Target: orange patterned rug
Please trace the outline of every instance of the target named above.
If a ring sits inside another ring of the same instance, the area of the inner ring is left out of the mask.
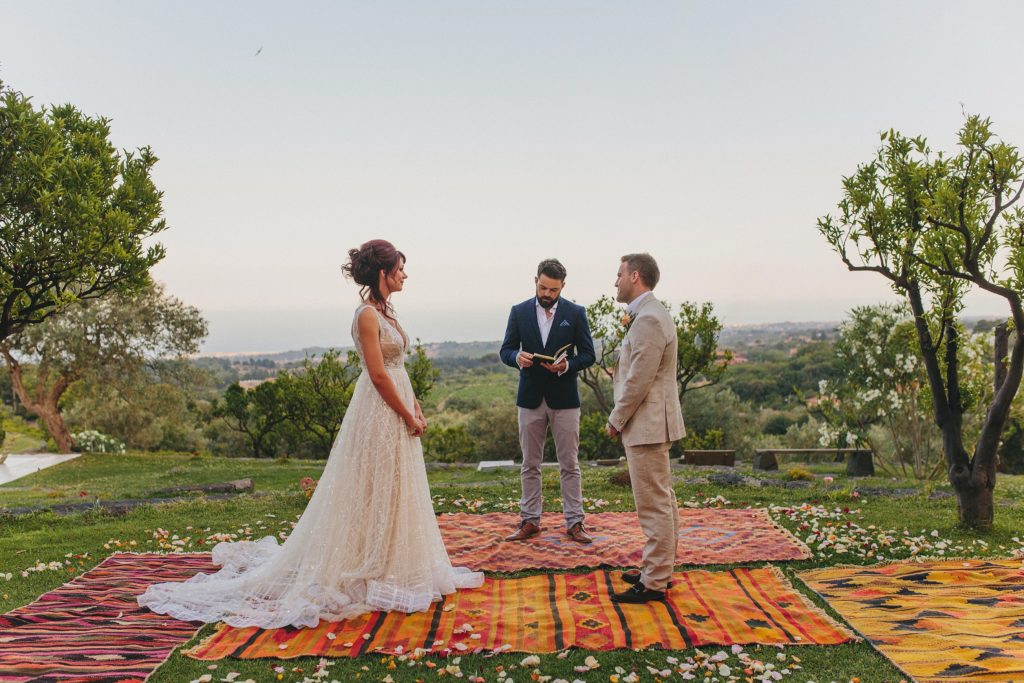
[[[476,570],[509,572],[535,568],[552,569],[605,566],[616,567],[639,566],[645,539],[635,512],[606,512],[587,515],[586,526],[595,543],[585,546],[574,542],[565,535],[562,514],[545,513],[542,518],[542,534],[525,542],[510,543],[502,540],[518,525],[519,515],[504,513],[475,514],[459,513],[438,515],[438,520],[444,541],[454,565],[468,567]],[[681,512],[676,564],[693,565],[809,559],[812,552],[788,531],[774,522],[765,509],[698,509],[682,508]]]
[[[600,571],[583,574],[546,574],[513,579],[487,579],[480,589],[455,592],[426,612],[412,614],[376,612],[341,622],[323,622],[316,628],[266,630],[220,626],[213,635],[185,653],[196,659],[244,658],[292,658],[302,656],[353,657],[370,652],[397,654],[421,651],[449,655],[486,651],[553,652],[572,647],[594,650],[653,648],[680,649],[706,645],[755,644],[838,644],[857,638],[807,601],[776,568],[770,567],[712,572],[701,570],[676,573],[667,601],[635,605],[619,605],[609,600],[609,593],[626,588],[618,574]]]
[[[799,577],[822,597],[900,669],[920,683],[947,683],[951,681],[1024,681],[1024,576],[1020,559],[1012,560],[951,560],[916,562],[898,562],[882,566],[858,567],[838,567],[800,572]]]

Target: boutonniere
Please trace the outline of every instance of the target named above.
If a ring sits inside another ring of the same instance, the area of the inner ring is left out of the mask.
[[[624,328],[628,330],[633,321],[633,319],[628,311],[622,316],[621,322]]]

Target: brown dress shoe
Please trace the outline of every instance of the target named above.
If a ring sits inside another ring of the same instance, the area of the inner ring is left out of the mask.
[[[541,530],[538,524],[530,520],[528,520],[521,523],[517,531],[503,540],[508,541],[520,541],[528,539],[538,535]]]
[[[593,538],[586,533],[583,522],[578,522],[568,529],[566,533],[573,541],[583,544],[589,544],[593,542]]]

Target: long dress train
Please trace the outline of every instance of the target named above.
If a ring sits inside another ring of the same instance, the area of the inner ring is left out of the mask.
[[[281,546],[272,535],[255,542],[223,542],[213,548],[213,561],[222,568],[214,574],[199,574],[187,581],[153,584],[137,599],[140,605],[178,619],[267,628],[315,626],[320,620],[337,621],[375,610],[413,612],[426,610],[432,602],[458,589],[481,586],[484,574],[452,567],[438,528],[425,471],[421,440],[411,436],[402,418],[387,405],[368,377],[364,366],[328,460],[312,498],[290,536]],[[401,330],[379,313],[380,339],[386,367],[403,399],[412,405],[414,393],[403,362],[408,340]],[[365,358],[353,320],[353,337],[361,359]],[[356,309],[357,319],[365,304]]]

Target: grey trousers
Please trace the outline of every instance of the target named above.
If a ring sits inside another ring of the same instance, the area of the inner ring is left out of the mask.
[[[518,418],[520,443],[523,456],[521,475],[522,496],[521,501],[521,520],[539,522],[543,506],[541,467],[544,445],[547,429],[550,424],[560,470],[560,483],[566,529],[584,520],[580,468],[578,459],[579,441],[580,408],[551,409],[542,398],[541,405],[535,409],[519,408]]]
[[[672,474],[669,459],[671,443],[625,446],[628,468],[640,526],[647,538],[642,557],[641,580],[646,589],[664,591],[671,578],[675,562],[679,524],[679,516],[676,498],[672,485]]]

